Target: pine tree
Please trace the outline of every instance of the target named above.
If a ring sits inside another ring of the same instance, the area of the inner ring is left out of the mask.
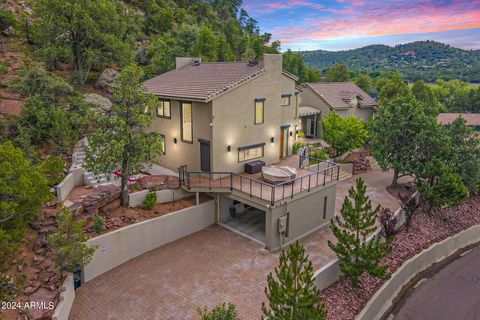
[[[366,194],[366,187],[363,180],[360,178],[356,180],[356,188],[352,187],[350,188],[348,197],[346,196],[339,216],[335,216],[331,222],[331,229],[338,241],[336,244],[328,242],[329,247],[336,253],[340,261],[340,269],[342,277],[350,280],[353,287],[357,287],[359,282],[359,278],[365,271],[375,277],[384,277],[386,268],[378,265],[379,260],[385,255],[385,248],[383,243],[377,237],[368,242],[366,238],[376,230],[375,222],[380,209],[380,205],[373,209],[370,199]]]
[[[275,276],[271,273],[267,277],[268,287],[264,290],[268,299],[268,307],[262,302],[263,319],[274,320],[302,320],[306,319],[313,320],[325,319],[326,313],[320,298],[320,292],[314,285],[312,262],[308,258],[303,247],[297,241],[286,250],[283,250],[280,256],[280,261],[274,272]]]

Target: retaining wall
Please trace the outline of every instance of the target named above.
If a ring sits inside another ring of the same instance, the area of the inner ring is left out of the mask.
[[[52,316],[52,320],[67,320],[69,316],[74,300],[75,296],[75,292],[73,278],[73,274],[69,273],[64,281],[62,285],[62,290],[59,297],[59,301]]]
[[[75,168],[77,169],[72,169],[70,172],[56,188],[58,201],[64,201],[72,190],[74,188],[78,186],[80,186],[84,184],[83,175],[83,168]]]
[[[87,265],[83,271],[83,281],[87,282],[131,259],[171,242],[201,230],[207,227],[215,222],[215,200],[210,200],[197,206],[191,207],[164,215],[157,218],[144,221],[107,233],[91,239],[86,243],[99,247],[94,254],[91,262]]]
[[[476,243],[480,241],[480,226],[477,225],[472,227],[431,246],[412,258],[403,263],[393,274],[389,280],[375,293],[361,312],[356,318],[358,320],[370,320],[379,319],[389,310],[392,305],[393,300],[397,297],[405,285],[409,283],[417,274],[427,269],[433,264],[437,263],[452,255],[457,251],[463,248]]]
[[[181,189],[166,189],[162,190],[156,191],[157,203],[162,203],[169,202],[187,197],[193,196],[193,193],[188,192]],[[150,190],[143,190],[129,194],[129,207],[138,207],[142,205],[149,191]]]
[[[335,282],[339,280],[341,275],[339,267],[339,260],[335,259],[315,272],[314,275],[315,280],[315,284],[318,289],[322,290],[326,288]],[[397,218],[397,227],[400,227],[405,221],[405,216],[403,208],[398,208],[394,213]],[[368,238],[367,242],[368,241],[379,235],[381,231],[379,227],[376,232]],[[413,196],[416,198],[417,202],[419,201],[419,194],[417,191]]]

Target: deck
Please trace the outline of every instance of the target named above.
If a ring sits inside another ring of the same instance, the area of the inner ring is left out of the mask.
[[[200,191],[209,190],[223,192],[235,192],[255,198],[267,201],[273,205],[276,202],[288,198],[293,198],[294,196],[303,192],[310,192],[310,190],[319,186],[324,186],[333,181],[338,181],[339,167],[337,164],[326,161],[321,161],[311,165],[311,158],[303,158],[300,166],[300,156],[294,155],[287,158],[274,165],[295,167],[297,170],[297,177],[289,181],[278,184],[272,184],[263,180],[261,173],[249,174],[244,172],[240,173],[224,172],[189,172],[186,167],[180,169],[180,182],[183,187],[192,191]]]

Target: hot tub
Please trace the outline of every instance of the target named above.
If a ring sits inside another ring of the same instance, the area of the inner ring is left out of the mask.
[[[296,168],[285,166],[270,166],[266,167],[262,167],[262,176],[265,181],[275,184],[284,182],[295,179],[297,172]]]

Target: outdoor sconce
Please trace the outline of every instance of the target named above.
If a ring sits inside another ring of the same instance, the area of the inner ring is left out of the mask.
[[[271,137],[271,143],[274,143],[274,137]]]
[[[296,131],[296,134],[300,133],[299,132],[298,128]]]
[[[293,136],[293,131],[291,131],[289,132],[290,136]]]
[[[229,144],[227,147],[227,151],[230,152],[231,152],[231,147]]]
[[[174,144],[177,144],[177,138],[174,138],[173,142],[174,140]]]

